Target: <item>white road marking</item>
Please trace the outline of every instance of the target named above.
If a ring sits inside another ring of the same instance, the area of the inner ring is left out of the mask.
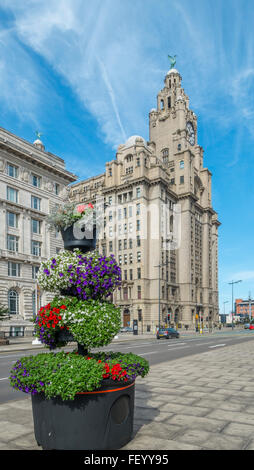
[[[209,348],[213,348],[226,346],[226,344],[216,344],[218,345],[209,346]]]
[[[0,381],[4,380],[8,380],[9,378],[10,377],[6,377],[4,378],[0,378]]]

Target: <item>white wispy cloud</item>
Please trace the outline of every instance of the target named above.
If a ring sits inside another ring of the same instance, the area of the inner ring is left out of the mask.
[[[184,79],[184,84],[191,99],[191,105],[207,122],[210,118],[217,126],[228,131],[236,126],[238,112],[249,132],[253,134],[254,114],[252,102],[247,96],[252,95],[253,83],[252,62],[253,40],[243,40],[245,29],[245,15],[238,1],[232,0],[232,7],[229,12],[226,4],[220,0],[208,1],[196,0],[190,1],[164,0],[157,2],[140,0],[120,2],[116,0],[77,0],[73,1],[69,0],[11,0],[0,0],[0,5],[13,13],[14,21],[12,25],[19,40],[30,47],[39,54],[66,80],[88,111],[96,118],[105,142],[115,148],[131,134],[147,134],[147,123],[143,118],[155,104],[156,94],[163,85],[163,79],[168,67],[167,53],[177,54],[177,65]],[[224,21],[228,14],[228,22]]]

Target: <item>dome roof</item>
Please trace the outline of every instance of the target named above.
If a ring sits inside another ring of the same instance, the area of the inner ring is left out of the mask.
[[[175,73],[179,74],[178,70],[174,68],[170,69],[167,73],[167,75],[172,74],[170,73]]]
[[[33,143],[33,145],[34,145],[39,148],[39,149],[44,150],[45,146],[44,148],[44,145],[40,139],[36,139]]]
[[[125,148],[131,147],[136,145],[139,144],[147,145],[145,139],[140,136],[136,135],[132,135],[134,136],[129,137],[125,144],[124,145]]]

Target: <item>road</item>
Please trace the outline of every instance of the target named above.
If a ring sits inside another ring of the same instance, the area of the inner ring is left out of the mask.
[[[100,348],[100,350],[111,351],[120,351],[124,353],[132,352],[141,356],[147,359],[151,365],[184,357],[196,354],[214,350],[247,341],[254,342],[254,332],[241,330],[236,332],[228,332],[204,336],[183,336],[178,339],[165,339],[157,340],[154,338],[144,340],[140,339],[135,341],[130,339],[120,343],[118,342],[112,343],[108,346],[104,348]],[[19,357],[35,354],[39,352],[46,352],[45,349],[40,351],[31,349],[25,351],[0,353],[0,403],[4,403],[11,400],[24,399],[27,395],[19,391],[15,391],[10,387],[8,379],[11,367]],[[65,348],[65,350],[70,350],[74,348]]]

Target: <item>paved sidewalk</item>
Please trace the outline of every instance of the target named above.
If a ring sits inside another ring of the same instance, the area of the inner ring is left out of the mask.
[[[159,364],[151,367],[149,374],[145,379],[138,378],[136,382],[134,433],[132,441],[125,446],[123,450],[254,450],[254,377],[253,373],[254,351],[254,341],[250,340],[238,345],[223,347],[216,350]],[[30,396],[24,395],[24,399],[13,401],[0,405],[0,450],[40,450],[34,439],[32,413]]]

